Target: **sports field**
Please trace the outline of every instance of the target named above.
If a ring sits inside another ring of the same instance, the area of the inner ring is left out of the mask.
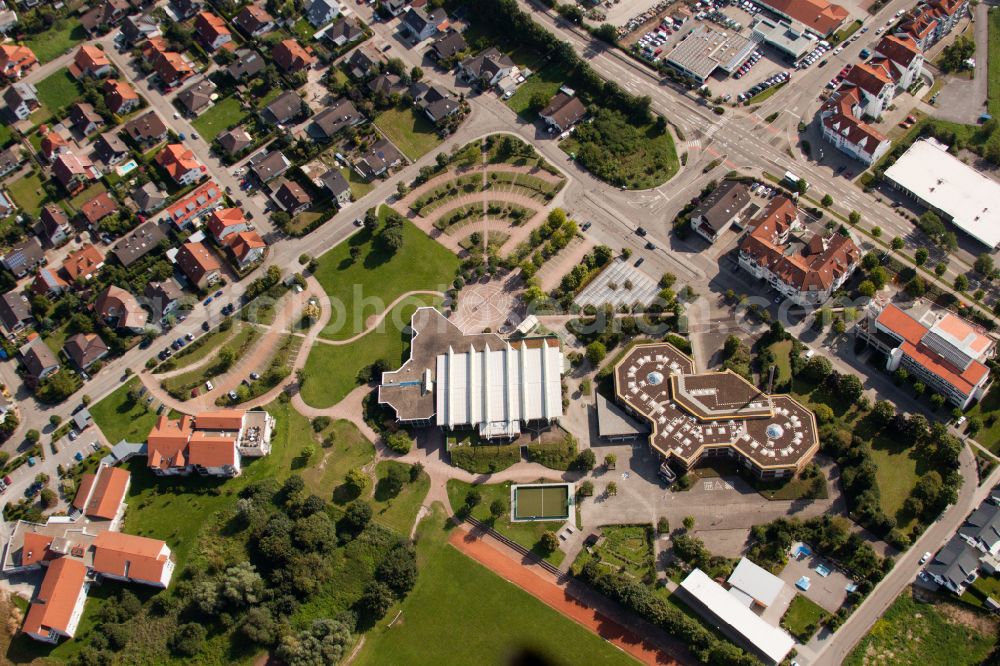
[[[552,484],[554,485],[530,486],[517,486],[513,487],[514,499],[514,520],[565,519],[569,516],[569,486],[564,484]]]

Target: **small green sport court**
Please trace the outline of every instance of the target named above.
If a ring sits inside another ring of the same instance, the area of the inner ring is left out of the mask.
[[[513,521],[531,521],[554,520],[563,521],[569,518],[572,501],[571,484],[566,483],[549,484],[511,485],[511,515]]]

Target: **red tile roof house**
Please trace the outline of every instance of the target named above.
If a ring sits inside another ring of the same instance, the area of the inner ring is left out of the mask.
[[[115,79],[108,79],[104,84],[103,89],[105,102],[111,112],[120,115],[126,114],[140,105],[140,99],[134,88],[126,82]]]
[[[159,77],[162,86],[166,88],[173,88],[194,74],[194,69],[186,57],[179,53],[170,51],[165,39],[161,37],[155,37],[149,39],[143,49],[143,55],[152,65],[155,72]]]
[[[252,264],[262,260],[267,250],[267,245],[256,230],[242,232],[229,236],[228,247],[238,267],[242,271]]]
[[[29,608],[22,630],[26,634],[33,639],[50,643],[57,643],[61,637],[72,638],[75,634],[83,612],[89,586],[87,579],[87,567],[82,561],[65,557],[60,557],[50,564],[34,601]]]
[[[118,211],[119,207],[115,200],[105,191],[98,194],[83,204],[80,209],[80,213],[87,221],[90,226],[94,227],[102,220]]]
[[[95,304],[95,311],[105,322],[119,330],[124,330],[137,334],[143,332],[147,322],[148,316],[146,312],[139,304],[135,296],[123,289],[112,285],[107,288],[98,298]]]
[[[42,138],[40,144],[40,152],[43,158],[49,163],[53,163],[58,154],[69,152],[69,147],[67,139],[57,130],[44,125],[39,128],[39,133]]]
[[[850,237],[835,232],[826,238],[817,233],[806,241],[792,234],[799,215],[795,203],[785,196],[778,196],[771,200],[759,216],[749,223],[749,230],[739,245],[739,266],[756,278],[764,279],[785,297],[800,305],[818,305],[829,299],[833,293],[844,284],[860,263],[861,251]]]
[[[104,577],[122,581],[142,583],[162,588],[167,587],[174,571],[175,563],[170,549],[164,541],[112,531],[106,531],[99,534],[94,540],[93,567],[95,572]]]
[[[16,80],[20,78],[33,66],[38,62],[34,54],[31,49],[25,46],[13,44],[2,44],[0,47],[0,75],[11,80]]]
[[[210,52],[222,47],[226,44],[232,42],[232,35],[225,22],[222,18],[210,12],[204,11],[196,15],[194,23],[194,29],[203,45]]]
[[[293,73],[311,67],[318,59],[304,48],[294,39],[289,39],[278,43],[272,50],[271,54],[273,59],[280,68],[287,73]]]
[[[837,89],[824,104],[819,112],[824,139],[846,154],[869,165],[875,162],[888,152],[891,142],[873,127],[860,119],[860,94],[857,88]]]
[[[896,84],[898,90],[905,91],[914,83],[918,81],[924,60],[921,50],[911,36],[907,35],[899,36],[885,35],[874,49],[876,60],[884,60],[888,63],[891,77]]]
[[[182,245],[176,256],[176,261],[180,269],[188,278],[194,287],[201,290],[206,289],[221,279],[221,265],[215,255],[203,242],[189,242]]]
[[[163,217],[170,220],[178,230],[183,230],[196,220],[200,219],[218,208],[222,198],[222,190],[214,181],[210,180],[201,185],[183,199],[169,206],[163,213]]]
[[[195,417],[184,415],[173,421],[165,414],[161,415],[147,438],[147,465],[154,474],[165,476],[186,475],[194,472],[216,476],[238,476],[241,471],[241,456],[260,457],[270,453],[274,419],[267,412],[231,409],[199,413]]]
[[[856,63],[848,73],[841,84],[840,88],[846,90],[857,89],[859,100],[858,106],[859,112],[857,117],[862,118],[866,116],[876,119],[880,118],[891,103],[894,96],[896,86],[889,74],[888,66],[884,62],[878,63]]]
[[[990,385],[987,360],[995,355],[995,343],[982,328],[963,319],[952,313],[916,306],[908,312],[893,304],[886,304],[876,300],[870,303],[867,314],[854,329],[858,337],[887,355],[886,369],[892,372],[902,367],[933,390],[943,395],[955,406],[965,410],[974,400],[983,398]]]
[[[205,176],[205,169],[195,157],[193,152],[182,144],[169,144],[157,155],[156,161],[178,185],[189,185],[199,180]]]
[[[103,78],[111,72],[112,64],[103,50],[95,46],[85,44],[79,48],[75,55],[74,61],[67,67],[71,74],[78,79],[88,76],[94,78]]]
[[[226,244],[229,236],[234,235],[249,229],[248,223],[244,216],[243,212],[238,208],[223,208],[215,211],[209,216],[207,224],[208,229],[214,239],[221,245]]]
[[[76,155],[72,153],[61,153],[56,156],[53,163],[53,174],[63,187],[73,196],[84,189],[91,182],[100,179],[101,175],[89,157]]]
[[[60,271],[69,282],[75,283],[79,280],[89,280],[104,264],[104,257],[94,245],[88,243],[75,252],[69,254],[62,265]]]

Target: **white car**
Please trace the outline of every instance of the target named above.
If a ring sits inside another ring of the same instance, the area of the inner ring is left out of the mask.
[[[214,386],[211,381],[206,381],[205,384],[205,389],[210,392],[214,390]]]
[[[931,557],[931,553],[929,552],[925,552],[921,558],[919,562],[921,565],[927,562]]]

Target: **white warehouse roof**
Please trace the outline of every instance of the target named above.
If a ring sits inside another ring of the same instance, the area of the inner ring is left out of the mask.
[[[539,344],[518,343],[514,345],[508,343],[492,348],[488,343],[478,350],[471,345],[467,350],[456,352],[452,347],[436,358],[436,408],[438,425],[449,428],[467,426],[478,427],[481,437],[513,437],[520,434],[520,421],[557,420],[562,414],[561,376],[562,354],[557,342],[542,338]]]
[[[932,139],[923,139],[914,143],[885,173],[886,177],[933,209],[941,211],[951,218],[955,225],[980,242],[992,248],[1000,244],[1000,184],[948,153],[945,145]]]
[[[793,639],[784,631],[768,623],[752,611],[737,598],[699,569],[695,569],[682,581],[680,588],[699,603],[694,607],[699,613],[708,614],[723,625],[720,629],[729,629],[739,635],[750,646],[775,663],[781,663],[794,645]]]
[[[772,605],[784,587],[783,581],[758,565],[746,558],[741,558],[727,582],[733,587],[729,590],[731,594],[737,590],[765,607]]]

